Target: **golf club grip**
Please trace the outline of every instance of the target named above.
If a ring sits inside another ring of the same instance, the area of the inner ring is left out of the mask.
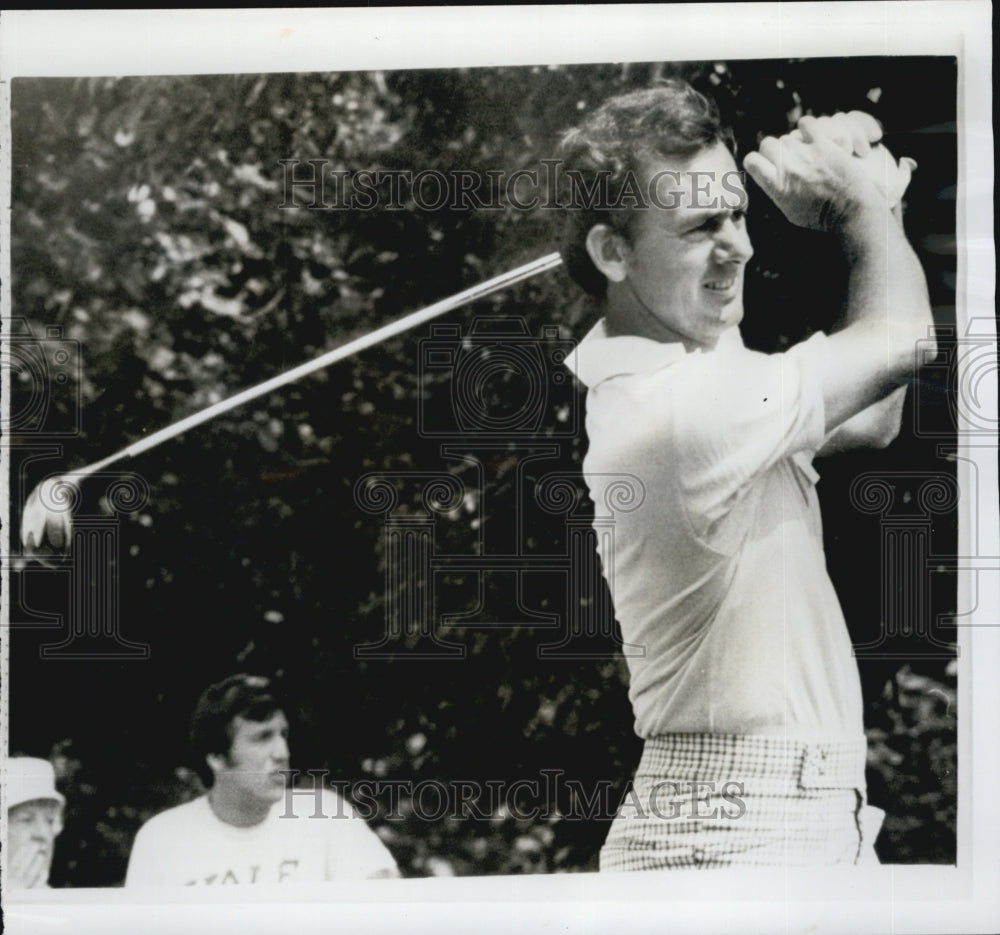
[[[556,267],[563,262],[559,253],[551,253],[412,313],[293,368],[190,415],[128,446],[119,453],[99,462],[103,467],[124,457],[134,457],[214,417],[345,358],[457,308]]]

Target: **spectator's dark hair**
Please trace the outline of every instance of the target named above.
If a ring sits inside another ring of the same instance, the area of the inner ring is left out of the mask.
[[[560,192],[560,204],[566,205],[562,255],[570,276],[585,290],[595,296],[605,295],[607,280],[592,263],[586,249],[586,236],[595,225],[604,223],[627,238],[634,211],[628,207],[615,207],[627,178],[638,179],[642,163],[655,158],[688,157],[721,141],[735,156],[735,140],[731,129],[722,124],[715,103],[682,80],[669,79],[660,85],[608,99],[579,126],[565,134],[560,149],[563,185],[573,185],[572,193]],[[602,176],[607,180],[608,199],[581,199],[582,185],[589,191]]]
[[[214,776],[206,761],[208,754],[228,755],[233,737],[233,721],[237,716],[252,721],[266,721],[276,712],[285,707],[268,678],[238,673],[210,686],[200,696],[194,709],[191,721],[190,740],[198,773],[206,787],[212,787]]]

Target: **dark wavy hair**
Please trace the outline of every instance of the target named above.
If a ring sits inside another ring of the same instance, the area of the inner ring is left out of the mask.
[[[215,778],[205,759],[210,754],[228,755],[233,738],[233,722],[236,717],[259,722],[268,720],[274,713],[285,708],[283,701],[274,689],[270,680],[264,677],[245,674],[236,674],[210,686],[202,693],[194,709],[191,720],[190,739],[196,769],[206,787],[211,787]]]
[[[560,203],[566,205],[563,235],[562,255],[569,275],[587,292],[598,297],[605,295],[607,280],[593,264],[586,250],[586,237],[593,226],[604,223],[627,238],[634,210],[613,207],[627,177],[637,178],[642,163],[654,158],[688,157],[721,141],[735,156],[735,139],[730,128],[723,125],[714,102],[680,79],[669,79],[657,86],[617,96],[606,101],[580,125],[565,134],[559,150],[563,180],[590,187],[602,176],[607,179],[609,196],[605,203],[581,204],[579,198],[561,198]]]

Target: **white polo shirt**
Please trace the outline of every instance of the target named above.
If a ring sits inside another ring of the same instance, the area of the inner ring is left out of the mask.
[[[824,439],[824,408],[818,362],[825,352],[826,336],[819,333],[785,353],[769,355],[746,350],[735,329],[712,352],[686,352],[683,346],[632,336],[609,337],[602,319],[566,362],[588,389],[586,425],[590,443],[583,470],[598,517],[613,515],[613,536],[598,535],[598,548],[625,642],[645,648],[642,657],[627,656],[636,733],[645,738],[678,731],[855,739],[863,732],[860,681],[842,611],[826,569],[812,458]],[[639,479],[642,502],[615,509],[606,496],[623,473]]]

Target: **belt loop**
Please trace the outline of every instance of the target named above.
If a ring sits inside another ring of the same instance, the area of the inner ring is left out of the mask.
[[[799,779],[799,786],[804,789],[828,787],[833,784],[829,775],[828,758],[824,745],[817,743],[804,743],[801,756],[801,763]]]

